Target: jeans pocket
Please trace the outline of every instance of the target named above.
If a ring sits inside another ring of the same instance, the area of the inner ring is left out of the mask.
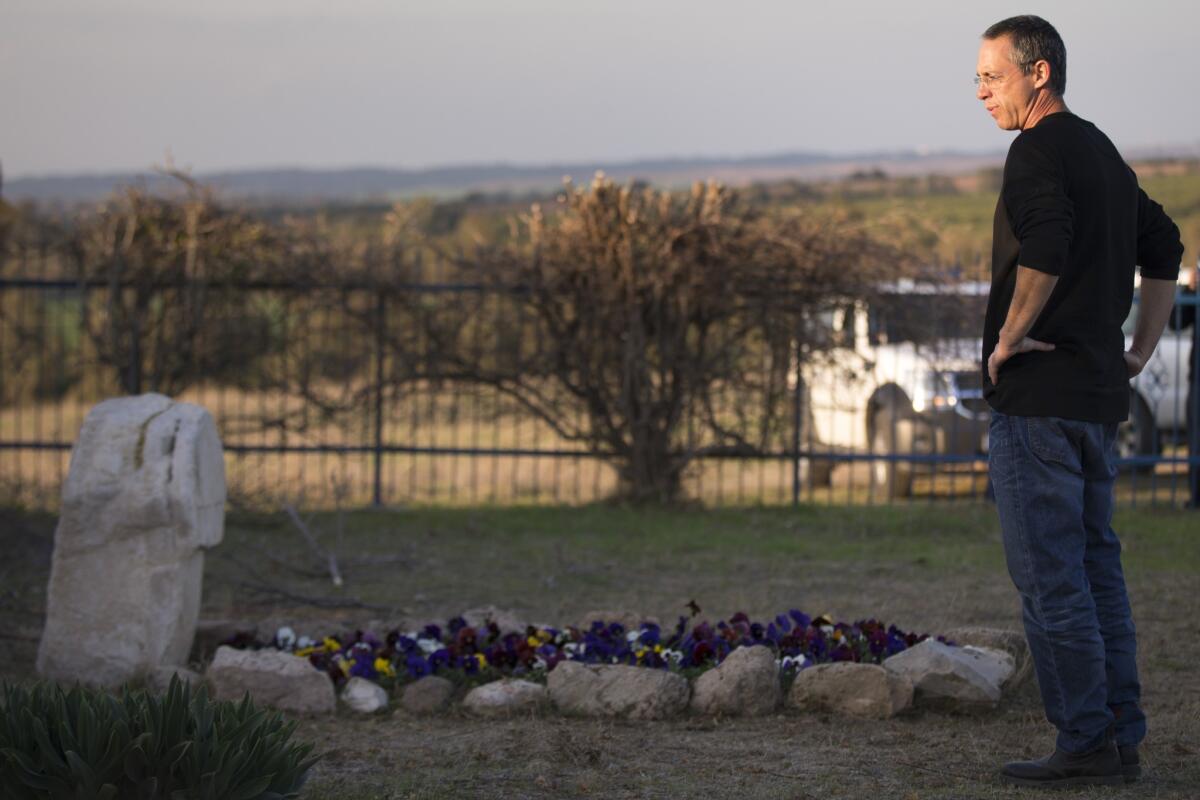
[[[987,436],[987,449],[989,453],[994,448],[1001,446],[1006,442],[1008,433],[1009,423],[1007,416],[999,412],[992,410]]]
[[[1074,471],[1080,471],[1079,459],[1066,430],[1065,421],[1054,417],[1029,417],[1025,419],[1030,451],[1042,461],[1058,463]]]

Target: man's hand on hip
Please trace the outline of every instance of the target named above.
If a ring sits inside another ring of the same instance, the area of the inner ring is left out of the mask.
[[[1131,379],[1137,376],[1144,369],[1146,362],[1146,358],[1132,349],[1124,352],[1124,358],[1128,373]]]
[[[1055,345],[1024,337],[1014,346],[1010,346],[1005,343],[1002,337],[990,356],[988,362],[988,374],[993,385],[998,385],[998,373],[1001,365],[1015,355],[1033,351],[1053,351]]]

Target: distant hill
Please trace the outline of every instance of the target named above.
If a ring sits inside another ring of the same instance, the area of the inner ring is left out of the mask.
[[[215,187],[224,198],[246,202],[304,206],[321,203],[393,200],[422,195],[449,197],[475,192],[511,192],[552,191],[560,186],[564,176],[571,176],[576,183],[586,183],[598,169],[618,181],[642,180],[658,186],[675,188],[712,177],[731,186],[788,179],[820,180],[879,170],[889,175],[962,174],[1002,164],[1003,151],[981,153],[943,152],[939,153],[885,152],[843,156],[815,153],[789,153],[747,158],[672,158],[609,163],[589,162],[527,166],[501,164],[450,166],[414,170],[379,168],[329,169],[261,169],[195,174],[198,181]],[[173,181],[151,170],[141,172],[24,177],[4,182],[3,194],[8,200],[68,205],[99,200],[119,186],[141,184],[155,191],[168,189]],[[1162,148],[1127,154],[1129,158],[1197,157],[1196,147],[1180,149]]]

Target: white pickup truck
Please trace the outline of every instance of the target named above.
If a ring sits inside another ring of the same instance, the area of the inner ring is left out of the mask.
[[[1187,395],[1188,360],[1197,356],[1192,350],[1193,334],[1191,325],[1169,324],[1149,361],[1141,373],[1131,381],[1131,406],[1129,419],[1121,428],[1117,449],[1122,457],[1157,456],[1164,444],[1183,442],[1187,434]],[[1137,312],[1136,300],[1123,326],[1127,349],[1131,342]],[[1181,305],[1176,307],[1173,314],[1181,314]],[[1173,322],[1177,324],[1182,316],[1173,316]]]
[[[901,281],[886,286],[875,302],[852,301],[826,314],[819,323],[833,339],[829,352],[804,366],[803,377],[811,434],[808,450],[872,454],[871,482],[890,498],[910,495],[915,474],[933,471],[933,457],[951,456],[968,461],[986,454],[990,410],[982,396],[980,333],[989,286],[979,282],[940,284]],[[1131,382],[1131,417],[1121,428],[1118,450],[1121,457],[1158,455],[1164,438],[1183,434],[1186,409],[1186,382],[1190,332],[1168,329],[1142,375]],[[1132,330],[1132,313],[1126,332]]]

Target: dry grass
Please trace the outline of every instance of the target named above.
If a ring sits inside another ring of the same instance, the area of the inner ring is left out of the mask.
[[[279,514],[231,517],[225,542],[208,558],[204,615],[260,622],[265,629],[285,621],[314,633],[348,626],[440,620],[474,605],[493,602],[537,621],[568,623],[594,607],[632,607],[670,622],[694,598],[712,621],[742,609],[757,619],[793,607],[846,619],[878,615],[905,628],[935,632],[966,623],[1018,628],[1018,602],[1004,570],[994,510],[981,506],[754,509],[636,512],[612,507],[475,509],[358,513],[348,516],[343,554],[366,559],[346,572],[345,594],[387,607],[390,611],[330,610],[284,603],[246,587],[248,575],[301,595],[337,597],[326,579],[300,577],[261,559],[262,550],[299,560],[301,541]],[[484,723],[456,713],[422,720],[397,711],[366,719],[345,715],[301,720],[300,734],[326,753],[303,798],[653,798],[708,797],[785,798],[1006,798],[1039,795],[1001,786],[996,771],[1002,760],[1043,754],[1053,740],[1033,693],[1023,691],[994,712],[976,718],[919,713],[880,723],[789,712],[754,720],[690,717],[655,723],[578,720],[547,716]],[[1200,776],[1200,642],[1196,516],[1190,512],[1118,512],[1141,650],[1139,659],[1151,732],[1142,752],[1148,775],[1133,787],[1057,794],[1066,798],[1195,798]],[[0,676],[27,676],[42,618],[53,516],[10,512],[1,515]],[[333,517],[319,516],[313,525],[328,532]]]
[[[546,456],[410,452],[385,454],[379,463],[383,505],[584,504],[605,500],[617,492],[617,472],[601,459],[584,456]],[[491,392],[419,390],[389,403],[382,434],[384,443],[420,450],[578,450],[580,445],[564,440],[540,420],[516,413],[511,404]],[[360,506],[374,502],[375,457],[370,453],[269,452],[226,453],[226,471],[231,499],[241,508],[277,508],[285,501],[311,508],[333,508],[336,487],[340,482],[349,488],[343,501]],[[207,407],[218,421],[226,447],[364,446],[375,442],[371,419],[320,421],[312,412],[306,419],[301,399],[278,392],[254,392],[213,386],[191,389],[177,398]],[[793,464],[787,459],[710,459],[694,465],[685,478],[686,498],[708,505],[790,504],[793,497]],[[69,450],[0,450],[0,501],[29,508],[55,510],[69,464]],[[93,401],[68,396],[62,402],[0,409],[0,440],[73,442]],[[803,469],[798,493],[802,503],[875,505],[887,502],[880,487],[872,486],[866,462],[839,465],[829,486],[813,484]],[[916,476],[914,503],[984,498],[987,473],[980,467],[940,465],[935,473]],[[1179,505],[1187,501],[1185,471],[1161,464],[1152,476],[1124,477],[1117,492],[1122,503]],[[288,428],[262,425],[262,418],[288,418]],[[1167,455],[1185,455],[1179,448]]]

